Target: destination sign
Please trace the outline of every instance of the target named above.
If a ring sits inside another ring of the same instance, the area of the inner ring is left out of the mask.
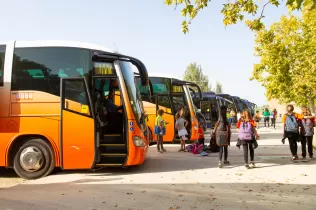
[[[115,70],[113,64],[113,63],[96,62],[94,62],[94,74],[97,75],[110,75],[115,74]]]

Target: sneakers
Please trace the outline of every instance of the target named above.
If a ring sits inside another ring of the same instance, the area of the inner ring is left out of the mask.
[[[157,149],[157,152],[162,153],[163,153],[161,150]]]
[[[252,168],[255,168],[255,164],[253,160],[250,164],[251,169]]]
[[[304,158],[303,156],[302,161],[302,162],[306,162],[307,161],[305,156]]]
[[[293,158],[292,156],[292,161],[295,162],[297,162],[299,160],[298,156],[294,156]]]
[[[247,169],[251,169],[250,168],[248,164],[245,164],[245,168]]]
[[[230,162],[226,160],[225,162],[224,160],[224,164],[229,165],[230,163]]]
[[[224,167],[223,166],[222,162],[220,161],[219,160],[218,167],[220,168]]]
[[[162,152],[168,152],[164,149],[162,149]]]
[[[313,159],[313,155],[309,155],[310,159]]]

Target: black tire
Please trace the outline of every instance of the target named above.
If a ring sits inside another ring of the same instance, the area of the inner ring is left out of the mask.
[[[55,166],[55,160],[54,153],[50,145],[47,144],[44,140],[40,139],[31,139],[25,143],[21,146],[16,154],[14,154],[14,162],[13,167],[15,172],[21,177],[28,180],[33,179],[44,177],[48,175],[54,170]],[[24,169],[21,165],[20,160],[20,156],[23,150],[28,147],[34,147],[42,152],[44,160],[42,165],[40,169],[34,172],[30,172]]]

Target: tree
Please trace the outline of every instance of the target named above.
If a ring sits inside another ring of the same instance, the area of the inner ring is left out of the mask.
[[[215,91],[213,91],[217,94],[223,93],[223,91],[222,84],[217,81],[216,84]]]
[[[264,11],[267,5],[272,5],[278,7],[280,4],[281,0],[265,0],[265,3],[260,3],[253,0],[233,0],[223,4],[223,7],[221,11],[223,15],[223,22],[225,26],[235,24],[240,21],[245,22],[250,29],[255,31],[264,28],[264,24],[261,22],[264,17]],[[183,6],[181,10],[181,14],[185,19],[182,23],[182,30],[185,34],[189,31],[188,27],[191,23],[193,19],[197,16],[200,11],[207,7],[211,0],[164,0],[165,4],[169,6],[175,6],[175,10],[179,6]],[[298,10],[302,8],[305,4],[312,5],[309,9],[315,9],[316,0],[286,0],[286,5],[289,11]],[[245,16],[250,16],[255,17],[251,19],[252,18],[245,19]]]
[[[254,79],[260,82],[266,89],[266,95],[268,99],[276,98],[282,103],[286,103],[295,102],[298,106],[308,105],[314,113],[315,110],[314,105],[316,97],[316,79],[314,76],[316,72],[316,10],[310,10],[311,5],[303,8],[303,15],[301,19],[293,16],[287,17],[283,16],[279,22],[275,23],[268,29],[262,30],[256,33],[255,48],[256,55],[261,58],[260,63],[254,65],[253,75],[250,79]]]
[[[211,86],[209,82],[208,76],[203,74],[203,72],[202,67],[194,62],[188,65],[185,71],[183,79],[186,81],[189,81],[195,83],[201,87],[202,92],[207,92],[211,91]]]

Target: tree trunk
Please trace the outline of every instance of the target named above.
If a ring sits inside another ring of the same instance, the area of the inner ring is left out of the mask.
[[[309,103],[309,108],[310,106],[311,113],[315,114],[315,107],[314,98],[313,97],[309,97],[308,99]]]

